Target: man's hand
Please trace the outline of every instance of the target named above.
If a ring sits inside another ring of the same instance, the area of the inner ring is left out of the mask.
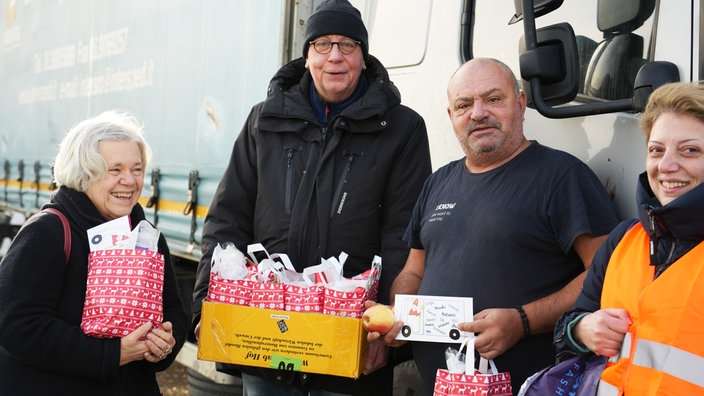
[[[523,336],[523,327],[520,315],[514,308],[493,308],[491,309],[486,309],[474,315],[472,322],[466,322],[458,324],[458,329],[464,331],[476,333],[475,344],[475,348],[480,355],[486,359],[494,359],[516,344]]]
[[[368,375],[381,368],[385,366],[388,362],[388,347],[380,342],[373,342],[375,343],[370,343],[367,355],[367,359],[365,363],[365,367],[362,374]]]
[[[396,337],[400,332],[403,326],[403,321],[396,321],[393,327],[385,334],[381,334],[378,332],[368,332],[367,339],[371,347],[373,343],[379,342],[386,346],[393,347],[399,347],[407,342],[403,340],[397,340]],[[365,309],[377,304],[373,301],[365,301]]]
[[[624,309],[610,308],[597,311],[582,317],[572,329],[573,338],[598,355],[609,357],[614,356],[620,351],[625,335],[631,323],[629,315]]]

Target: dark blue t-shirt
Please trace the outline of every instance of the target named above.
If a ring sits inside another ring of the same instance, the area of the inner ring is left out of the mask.
[[[453,162],[436,171],[425,183],[404,238],[411,248],[425,250],[425,271],[418,294],[473,297],[475,314],[486,308],[503,308],[526,304],[559,290],[585,269],[572,244],[579,234],[606,235],[618,222],[615,209],[599,180],[585,164],[569,154],[534,143],[509,162],[496,169],[478,174],[471,173],[466,169],[464,159]],[[547,333],[522,339],[517,345],[495,360],[499,370],[511,372],[515,392],[527,376],[554,362],[551,333]],[[427,395],[433,384],[436,368],[445,368],[444,357],[445,344],[413,343],[414,354],[424,379]]]

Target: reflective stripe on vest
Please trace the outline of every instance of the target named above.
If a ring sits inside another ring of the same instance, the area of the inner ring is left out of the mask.
[[[649,265],[648,236],[641,225],[637,225],[627,232],[613,253],[606,271],[601,302],[601,308],[622,308],[628,312],[632,322],[618,356],[610,359],[603,373],[597,394],[601,396],[636,395],[704,395],[704,303],[704,243],[700,243],[670,266],[658,279],[654,280],[654,267]]]
[[[631,333],[626,333],[620,350],[617,354],[609,358],[608,362],[613,363],[617,362],[620,358],[628,359],[630,356],[630,354],[632,339]]]
[[[602,380],[601,380],[598,385],[596,396],[619,396],[619,392],[618,388]]]
[[[689,382],[703,388],[704,392],[704,358],[675,347],[647,340],[639,340],[635,352],[633,359],[633,365],[654,369]]]

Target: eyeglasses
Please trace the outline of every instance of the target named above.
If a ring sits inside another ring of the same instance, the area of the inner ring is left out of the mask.
[[[349,39],[343,39],[337,42],[334,42],[327,39],[319,39],[310,43],[319,54],[328,54],[333,49],[333,45],[337,44],[339,49],[342,54],[347,55],[352,54],[361,42]]]

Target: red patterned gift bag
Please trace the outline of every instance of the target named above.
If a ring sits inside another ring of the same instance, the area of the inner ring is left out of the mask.
[[[236,305],[249,306],[251,301],[252,293],[253,275],[257,275],[253,265],[250,265],[243,253],[239,251],[233,243],[229,242],[227,243],[219,244],[214,248],[211,260],[211,272],[206,301]]]
[[[373,264],[371,268],[356,276],[350,279],[356,280],[360,279],[365,280],[371,279],[371,283],[369,286],[369,291],[368,299],[373,301],[377,301],[377,297],[380,275],[381,269],[380,260],[378,265]]]
[[[500,373],[492,360],[481,359],[479,370],[474,370],[474,337],[469,337],[464,341],[460,347],[460,351],[466,346],[467,353],[463,364],[464,372],[452,372],[446,369],[437,369],[433,396],[512,396],[512,389],[510,375],[509,373]],[[486,366],[490,365],[491,369]],[[452,365],[448,362],[448,366]]]
[[[241,279],[237,280],[223,278],[211,271],[210,279],[206,301],[230,304],[244,306],[249,306],[252,298],[252,287],[253,281]]]
[[[251,307],[264,308],[274,310],[284,310],[284,283],[279,283],[252,282],[252,298],[250,304]]]
[[[364,302],[371,299],[371,296],[376,296],[381,269],[381,258],[375,255],[369,274],[366,279],[357,277],[326,285],[323,310],[323,314],[356,318],[361,318],[363,312],[365,308]]]
[[[309,285],[305,286],[286,284],[284,284],[285,311],[302,312],[312,312],[319,313],[323,312],[323,306],[325,291],[325,287],[322,285]]]
[[[126,336],[147,321],[151,321],[156,328],[163,321],[163,302],[164,256],[157,252],[143,249],[111,249],[91,252],[89,256],[87,286],[81,327],[87,335],[104,338]]]
[[[323,313],[331,315],[356,318],[360,318],[364,309],[364,301],[368,300],[368,290],[360,284],[357,288],[351,291],[344,291],[327,288],[325,290],[324,305]]]

